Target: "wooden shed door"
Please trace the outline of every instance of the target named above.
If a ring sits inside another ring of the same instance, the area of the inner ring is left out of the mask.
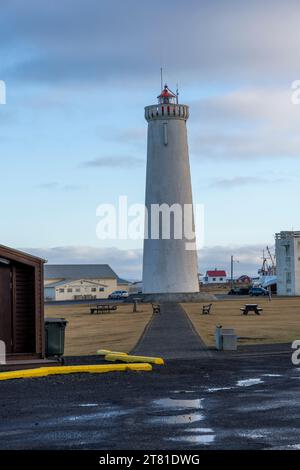
[[[12,289],[11,274],[11,270],[10,266],[7,266],[0,263],[0,339],[5,342],[6,346],[6,352],[8,353],[12,351]]]
[[[35,352],[35,287],[34,268],[24,265],[16,263],[13,269],[14,298],[13,337],[13,353],[31,353]]]

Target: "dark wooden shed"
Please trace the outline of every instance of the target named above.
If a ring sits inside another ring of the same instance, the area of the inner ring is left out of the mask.
[[[44,260],[20,251],[4,246],[0,245],[0,340],[4,341],[6,345],[6,354],[7,366],[30,366],[43,362],[45,356],[44,337],[44,321],[43,280]]]

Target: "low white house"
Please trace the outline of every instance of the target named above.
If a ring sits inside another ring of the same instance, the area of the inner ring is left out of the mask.
[[[103,284],[93,281],[87,280],[83,280],[65,281],[60,281],[49,284],[45,287],[45,300],[70,300],[93,299],[99,299],[107,297],[107,286]]]
[[[203,283],[206,284],[225,283],[227,282],[227,275],[225,270],[220,270],[217,269],[213,270],[208,270],[203,278]]]
[[[115,290],[121,289],[126,290],[125,286],[126,281],[119,279],[116,273],[106,264],[58,265],[50,265],[45,265],[44,278],[44,292],[45,300],[51,301],[72,300],[95,299],[101,299],[106,298]]]

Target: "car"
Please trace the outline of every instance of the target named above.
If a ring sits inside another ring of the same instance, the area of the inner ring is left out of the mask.
[[[266,289],[262,287],[252,287],[249,292],[249,295],[252,296],[264,296],[269,295],[269,291]]]
[[[127,291],[123,290],[115,290],[117,291],[113,291],[108,297],[110,299],[124,299],[128,297],[129,295]]]
[[[248,295],[249,293],[249,288],[247,287],[241,287],[237,288],[232,288],[228,293],[228,295]]]

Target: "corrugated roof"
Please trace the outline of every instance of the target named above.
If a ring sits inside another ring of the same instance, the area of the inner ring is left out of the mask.
[[[45,279],[66,279],[70,280],[87,279],[115,278],[117,278],[117,275],[111,268],[108,264],[60,264],[62,265],[54,264],[46,264],[45,266],[44,275]]]
[[[122,278],[119,278],[118,276],[117,280],[117,284],[129,284],[127,285],[131,284],[131,282]]]

